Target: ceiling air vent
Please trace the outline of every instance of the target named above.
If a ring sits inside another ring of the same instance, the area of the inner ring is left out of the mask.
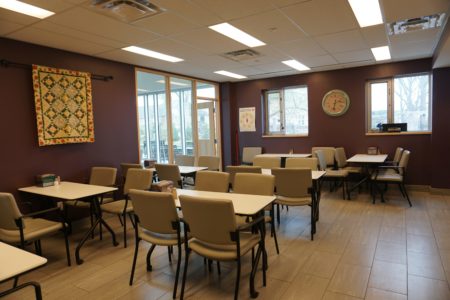
[[[245,50],[240,50],[229,52],[223,54],[224,57],[230,59],[234,61],[243,61],[252,59],[257,58],[261,56],[260,53],[257,52],[251,49],[243,49]]]
[[[389,35],[394,35],[401,34],[414,31],[421,30],[429,29],[439,27],[444,23],[445,17],[445,12],[440,14],[436,14],[422,17],[403,20],[391,23],[388,24],[388,29]]]
[[[92,0],[92,6],[102,13],[109,16],[119,19],[126,22],[132,22],[146,17],[155,15],[160,13],[164,11],[163,9],[153,4],[146,0]]]

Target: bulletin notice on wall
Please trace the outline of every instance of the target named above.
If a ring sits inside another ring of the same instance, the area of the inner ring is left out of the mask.
[[[240,108],[239,111],[239,120],[240,132],[254,132],[256,131],[255,124],[255,107],[248,107],[246,108]]]

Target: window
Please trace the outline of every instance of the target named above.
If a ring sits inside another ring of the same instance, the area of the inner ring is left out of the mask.
[[[308,93],[306,85],[301,87],[291,87],[278,90],[272,90],[264,92],[265,122],[265,135],[308,135]]]
[[[386,79],[369,81],[367,86],[368,92],[368,131],[378,131],[381,125],[385,123],[407,123],[407,130],[419,132],[424,131],[431,131],[431,103],[430,82],[431,76],[428,74],[417,74],[415,75],[402,76]]]

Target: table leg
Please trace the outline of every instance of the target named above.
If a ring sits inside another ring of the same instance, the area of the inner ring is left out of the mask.
[[[21,289],[25,288],[29,286],[33,286],[35,290],[35,296],[37,300],[42,300],[42,294],[40,285],[36,282],[27,282],[15,287],[0,293],[0,297],[3,297],[10,294],[15,292]]]

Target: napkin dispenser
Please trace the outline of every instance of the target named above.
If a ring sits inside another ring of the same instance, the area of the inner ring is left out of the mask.
[[[36,183],[37,185],[42,187],[53,186],[55,182],[56,178],[56,175],[54,174],[43,174],[41,175],[37,175],[36,178]]]

